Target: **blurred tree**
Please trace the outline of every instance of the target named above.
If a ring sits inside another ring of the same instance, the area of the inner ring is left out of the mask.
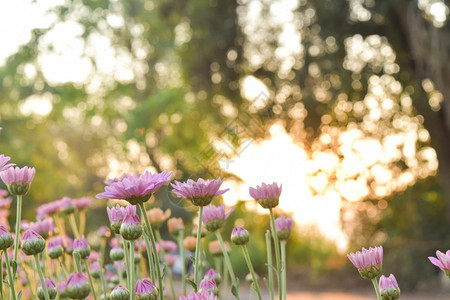
[[[261,139],[268,136],[267,128],[277,122],[283,124],[287,131],[310,156],[309,176],[311,189],[320,196],[338,195],[344,202],[343,220],[350,232],[365,222],[357,213],[364,200],[377,201],[405,191],[417,182],[438,174],[442,188],[441,195],[447,211],[446,220],[450,217],[450,191],[449,86],[449,38],[448,7],[443,0],[399,1],[365,0],[302,0],[294,1],[272,0],[126,1],[71,0],[55,7],[48,13],[49,27],[34,29],[29,40],[0,67],[0,121],[4,129],[0,140],[3,154],[11,155],[15,163],[36,165],[39,174],[30,195],[40,203],[66,194],[70,196],[101,191],[103,178],[143,169],[151,165],[155,171],[175,168],[177,178],[218,175],[215,171],[220,158],[236,154],[219,148],[223,143],[238,148],[243,137]],[[435,239],[444,239],[443,231]],[[411,206],[418,213],[421,206]]]

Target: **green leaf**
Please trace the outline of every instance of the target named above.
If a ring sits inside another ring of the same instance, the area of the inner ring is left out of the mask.
[[[233,285],[232,288],[232,294],[237,298],[235,299],[239,299],[239,285],[237,281],[236,285]]]
[[[193,287],[196,292],[197,290],[197,286],[195,282],[193,280],[189,279],[185,279],[187,283],[188,283]]]
[[[272,265],[270,265],[266,263],[265,265],[268,267],[272,268],[275,272],[278,272],[277,268]]]
[[[195,258],[191,255],[190,254],[190,259],[191,259],[194,265],[195,265]]]
[[[13,274],[16,274],[17,268],[17,262],[14,260],[11,261],[12,265],[12,268]]]
[[[18,294],[18,295],[16,299],[19,300],[21,299],[22,295],[22,290],[21,289],[19,293]]]

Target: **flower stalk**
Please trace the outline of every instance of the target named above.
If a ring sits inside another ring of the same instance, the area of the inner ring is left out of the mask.
[[[7,252],[8,251],[4,251],[5,259],[7,270],[8,277],[10,290],[11,293],[10,296],[11,299],[16,299],[16,296],[14,284],[14,277]],[[2,280],[2,284],[3,286],[3,282]]]
[[[281,270],[282,272],[281,263],[280,250],[280,246],[276,229],[275,221],[274,217],[273,210],[272,208],[269,209],[270,213],[270,217],[272,228],[272,232],[274,243],[275,252],[277,268],[275,269],[277,270],[278,288],[279,299],[285,299],[283,298],[282,285],[282,277]]]
[[[239,299],[238,290],[239,285],[238,284],[236,277],[233,270],[231,262],[226,249],[221,235],[219,231],[218,230],[214,232],[219,242],[222,249],[226,266],[229,272],[232,282],[233,288],[236,289],[236,293],[233,293],[237,299]]]
[[[271,239],[271,235],[269,230],[267,230],[265,236],[266,243],[267,259],[268,274],[269,284],[269,289],[271,297],[271,300],[274,300],[274,282],[273,278],[272,259],[272,254]]]
[[[21,216],[22,208],[22,195],[17,195],[17,199],[16,218],[15,234],[14,249],[14,262],[18,263],[17,262],[18,252],[19,239],[20,229]],[[15,272],[14,270],[14,274],[15,276]]]
[[[155,229],[155,233],[157,241],[160,246],[160,252],[162,260],[165,261],[165,251],[163,245],[162,247],[162,242],[161,235],[159,229]],[[167,277],[171,291],[173,299],[176,299],[176,295],[173,283],[172,274],[170,267],[168,267],[167,270]]]
[[[177,238],[178,246],[180,251],[180,255],[182,268],[181,273],[181,277],[183,289],[183,295],[186,296],[186,275],[185,256],[185,251],[183,242],[184,238],[184,230],[179,230],[179,233]]]
[[[160,299],[163,300],[164,293],[163,290],[163,280],[161,272],[159,259],[157,251],[156,246],[155,238],[153,234],[152,228],[148,219],[144,203],[140,202],[139,205],[142,215],[145,221],[146,227],[144,227],[147,235],[151,238],[150,239],[152,246],[154,257],[156,271],[158,279],[159,291],[158,296],[159,294]],[[148,247],[147,251],[152,251]]]
[[[50,300],[49,294],[46,286],[44,277],[41,266],[40,265],[38,254],[34,254],[34,257],[36,266],[39,276],[41,282],[42,290],[43,288],[45,300]]]
[[[280,243],[281,249],[281,253],[282,273],[282,284],[283,296],[283,300],[286,300],[287,288],[287,274],[286,265],[287,267],[286,260],[286,242],[287,241],[283,240]]]
[[[377,279],[376,277],[372,279],[372,282],[374,286],[375,291],[377,296],[377,300],[382,300],[380,291]]]
[[[253,284],[259,300],[262,300],[262,298],[258,282],[258,280],[254,271],[254,269],[246,245],[242,245],[242,250],[244,254],[244,257],[246,261],[247,265],[252,276]]]
[[[199,206],[198,222],[197,235],[196,246],[195,253],[194,272],[194,282],[196,286],[196,291],[197,293],[198,283],[199,285],[198,278],[198,270],[200,262],[200,250],[201,242],[200,244],[201,234],[202,224],[203,206]]]
[[[88,263],[86,259],[83,259],[85,266],[86,271],[88,275],[89,281],[93,295],[95,300],[97,300],[97,296],[96,293],[95,288],[92,277],[91,272],[90,272]]]
[[[129,241],[130,251],[130,262],[129,266],[130,282],[130,292],[131,290],[130,296],[130,300],[135,300],[135,294],[133,290],[133,289],[135,285],[135,270],[134,255],[134,251],[133,242],[131,241]]]

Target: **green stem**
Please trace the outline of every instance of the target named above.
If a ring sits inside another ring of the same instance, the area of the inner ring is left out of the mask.
[[[225,261],[222,256],[221,258],[223,267],[223,284],[224,290],[223,297],[226,299],[228,299],[229,290],[228,289],[228,280],[229,274]]]
[[[9,259],[7,252],[8,251],[4,251],[5,259],[7,270],[8,277],[9,281],[9,285],[11,293],[10,296],[11,299],[16,299],[16,295],[15,291],[14,282],[13,278],[14,278],[13,272],[12,272]]]
[[[64,275],[65,279],[67,279],[67,272],[60,257],[57,258],[59,259],[57,259],[60,265]]]
[[[185,256],[185,251],[183,242],[184,238],[184,230],[179,230],[178,237],[177,239],[180,252],[181,266],[182,264],[181,276],[183,288],[183,295],[186,296],[186,275]]]
[[[0,290],[1,298],[2,300],[4,299],[3,288],[3,270],[0,270]],[[0,254],[0,268],[3,268],[3,251],[1,251]]]
[[[231,262],[225,247],[223,240],[219,231],[217,229],[215,232],[218,242],[219,240],[220,246],[221,246],[225,261],[227,267],[231,278],[233,287],[236,289],[240,288],[239,287],[236,277],[233,270]],[[235,295],[238,300],[239,298],[239,297]]]
[[[99,263],[101,268],[100,275],[101,282],[103,287],[103,299],[106,300],[108,299],[107,294],[107,288],[106,283],[103,272],[104,271],[103,266],[103,264],[100,264],[100,261]]]
[[[163,261],[165,261],[165,251],[162,244],[162,240],[161,235],[159,229],[155,229],[155,233],[157,241],[160,247],[160,252],[162,260]],[[167,272],[168,276],[167,277],[171,291],[173,299],[176,299],[176,295],[173,283],[172,277],[172,273],[170,267],[167,267]]]
[[[124,249],[125,263],[126,269],[127,271],[130,270],[130,263],[129,259],[128,246],[126,242],[126,241],[123,240],[122,243],[123,251]],[[128,291],[129,289],[131,292],[131,288],[129,280],[130,277],[127,275],[126,279]],[[121,270],[122,266],[121,265],[120,261],[118,261],[118,268]],[[121,274],[122,272],[120,271],[120,272]]]
[[[165,299],[164,298],[163,280],[160,267],[159,257],[157,251],[156,245],[155,238],[153,234],[152,228],[148,219],[145,208],[144,203],[139,203],[139,206],[147,228],[146,232],[149,236],[151,241],[154,257],[154,259],[156,266],[155,266],[158,278],[159,292],[158,294],[161,300]],[[152,251],[149,249],[147,249],[147,251]]]
[[[271,238],[270,232],[268,229],[265,234],[266,243],[267,257],[268,274],[269,284],[269,289],[271,297],[271,300],[274,300],[274,284],[272,267],[272,257]]]
[[[281,252],[282,272],[282,284],[283,296],[283,300],[286,300],[287,288],[287,277],[286,272],[287,274],[286,265],[287,267],[286,260],[286,241],[284,240],[283,239],[280,243],[281,248]]]
[[[222,262],[220,258],[220,257],[215,256],[213,257],[214,263],[214,267],[217,272],[217,273],[221,274],[222,272]],[[218,299],[221,299],[221,292],[223,284],[223,279],[222,277],[222,282],[219,284],[217,284],[218,293],[217,295]]]
[[[200,245],[201,234],[202,224],[203,206],[200,206],[199,209],[198,223],[197,236],[195,253],[194,272],[194,277],[195,289],[196,293],[199,285],[198,278],[198,270],[200,262]]]
[[[41,282],[41,286],[44,292],[44,295],[46,300],[50,300],[49,294],[46,286],[44,277],[40,264],[38,256],[38,254],[35,254],[34,257],[36,266],[39,276]]]
[[[14,262],[18,263],[17,262],[18,252],[19,241],[20,229],[21,216],[22,208],[22,195],[17,195],[17,199],[16,218],[15,237],[14,246]],[[14,274],[15,276],[15,272],[14,270]]]
[[[272,208],[270,208],[270,217],[272,228],[272,236],[273,234],[275,252],[277,268],[278,289],[279,299],[283,299],[282,281],[281,268],[281,262],[280,253],[279,242],[276,230],[274,216]]]
[[[152,249],[150,243],[148,235],[144,234],[144,240],[146,245],[147,251],[148,260],[150,277],[153,284],[155,281],[156,276],[155,271],[155,267],[153,255],[151,249]]]
[[[374,286],[376,292],[377,298],[378,300],[382,300],[381,295],[379,288],[378,282],[376,277],[372,279],[372,282]]]
[[[73,233],[78,240],[81,237],[77,227],[76,224],[76,222],[75,217],[73,213],[72,212],[69,216],[69,220]]]
[[[258,280],[255,274],[251,260],[246,245],[242,245],[242,251],[243,249],[245,259],[248,267],[252,276],[254,287],[257,294],[259,300],[262,300],[261,294],[258,282]]]
[[[80,234],[83,235],[84,235],[86,222],[86,209],[82,209],[79,214],[80,226]]]
[[[86,271],[88,275],[89,281],[92,291],[94,299],[97,300],[97,297],[94,284],[93,285],[93,281],[91,273],[89,269],[89,266],[86,259],[83,259]]]
[[[76,266],[77,272],[81,274],[82,274],[82,269],[80,259],[81,261],[81,258],[79,254],[75,252],[74,251],[73,255]]]
[[[134,279],[135,281],[134,275],[135,271],[134,256],[134,249],[133,245],[134,241],[128,241],[130,248],[130,267],[129,271],[130,277],[130,300],[135,300],[134,285],[135,287]]]
[[[101,257],[99,264],[100,262],[100,266],[102,266],[104,265],[104,261],[106,248],[107,239],[103,238],[101,239],[100,250],[100,259]]]

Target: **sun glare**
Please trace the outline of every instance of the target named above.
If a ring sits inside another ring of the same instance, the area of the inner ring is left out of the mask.
[[[249,197],[248,187],[259,185],[264,182],[269,183],[275,182],[282,184],[283,190],[281,195],[279,208],[285,213],[293,216],[297,225],[306,225],[315,224],[329,239],[334,239],[340,249],[344,249],[346,245],[346,240],[339,226],[340,196],[333,190],[319,196],[314,196],[308,187],[307,174],[310,167],[305,150],[294,144],[293,140],[286,132],[283,126],[278,123],[270,127],[271,138],[260,143],[251,144],[238,156],[223,164],[222,168],[228,172],[234,173],[242,179],[244,183],[239,183],[229,180],[224,183],[224,187],[230,188],[230,192],[224,194],[224,199],[227,205],[233,205],[237,199],[249,200],[247,204],[249,209],[254,209],[261,213],[268,213],[260,207]],[[324,157],[325,163],[329,162]]]

